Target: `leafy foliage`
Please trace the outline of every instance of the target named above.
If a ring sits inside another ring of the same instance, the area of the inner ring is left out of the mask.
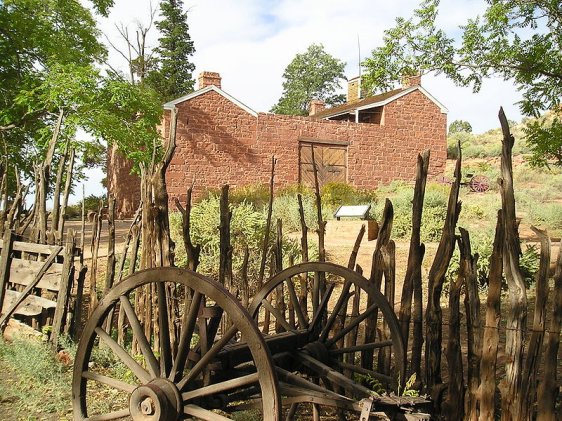
[[[468,121],[460,120],[455,120],[449,125],[449,129],[448,131],[449,135],[456,133],[462,132],[471,133],[472,131],[472,127]]]
[[[194,83],[192,74],[196,66],[189,60],[195,51],[194,44],[189,35],[189,27],[187,21],[187,12],[183,12],[183,0],[165,0],[160,3],[162,20],[156,22],[156,27],[160,30],[159,46],[155,49],[158,59],[156,64],[157,68],[148,74],[146,82],[160,93],[161,99],[166,101],[180,97],[193,91]]]
[[[557,2],[537,0],[530,1],[516,0],[490,0],[483,15],[470,19],[461,28],[462,33],[460,44],[453,37],[435,25],[440,0],[423,0],[410,19],[398,18],[394,27],[385,31],[383,47],[376,48],[363,64],[367,70],[364,81],[373,88],[390,88],[403,76],[432,72],[445,75],[459,85],[472,87],[475,92],[479,91],[485,78],[494,76],[513,81],[523,96],[520,106],[523,113],[535,117],[545,110],[558,110],[562,96],[562,11]],[[527,142],[531,145],[535,163],[541,164],[553,160],[559,165],[561,126],[558,122],[547,128],[541,125],[532,125],[528,127]]]
[[[271,111],[278,114],[297,115],[308,115],[310,102],[314,99],[323,100],[326,104],[333,105],[340,104],[345,101],[345,96],[335,94],[340,87],[340,80],[345,78],[344,71],[345,63],[325,52],[323,44],[311,44],[305,53],[297,54],[284,71],[283,93],[277,104],[272,107]]]

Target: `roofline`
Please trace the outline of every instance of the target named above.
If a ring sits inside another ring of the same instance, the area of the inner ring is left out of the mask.
[[[354,108],[353,107],[346,111],[342,111],[332,114],[326,115],[321,118],[326,119],[346,114],[351,114],[356,111],[360,111],[372,108],[386,105],[391,102],[416,90],[420,90],[428,99],[437,105],[442,113],[447,114],[449,110],[433,96],[424,88],[421,86],[412,86],[384,100],[364,105],[360,107]]]
[[[213,91],[217,93],[233,103],[248,113],[257,118],[258,113],[235,98],[221,89],[214,85],[210,85],[206,87],[198,90],[166,103],[162,106],[166,110],[171,110],[178,104],[187,101],[211,91]]]

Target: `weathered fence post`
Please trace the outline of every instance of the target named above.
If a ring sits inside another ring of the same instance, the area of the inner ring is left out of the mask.
[[[506,345],[505,352],[509,357],[505,364],[506,374],[500,385],[502,393],[502,421],[521,420],[523,400],[521,386],[527,314],[527,301],[526,288],[519,264],[519,257],[521,253],[515,207],[512,165],[512,151],[514,139],[510,132],[507,119],[501,107],[499,114],[503,135],[502,148],[500,188],[505,229],[504,253],[503,258],[504,272],[508,287],[509,309],[507,313],[506,338]]]
[[[562,240],[559,246],[559,250],[554,277],[553,307],[551,320],[545,350],[544,375],[538,389],[537,404],[538,410],[537,421],[554,421],[560,419],[560,410],[557,418],[556,409],[556,404],[559,387],[557,383],[557,357],[560,344],[560,334],[562,326]]]
[[[496,374],[497,355],[499,340],[499,330],[501,317],[500,304],[503,264],[503,255],[504,227],[502,211],[498,211],[496,228],[492,254],[490,258],[490,266],[488,280],[488,295],[486,305],[486,314],[484,330],[480,372],[480,383],[478,397],[480,401],[480,419],[485,420],[489,420],[496,419],[495,408]]]
[[[447,214],[438,248],[428,276],[428,302],[426,310],[426,338],[425,355],[426,387],[430,389],[441,382],[442,311],[440,301],[444,279],[455,247],[455,229],[461,209],[461,204],[458,200],[461,177],[461,152],[458,144],[459,155],[455,169],[455,180],[451,187],[448,203]]]
[[[412,312],[412,295],[414,299],[414,309],[412,355],[410,369],[421,381],[421,354],[423,342],[422,288],[421,267],[425,249],[421,241],[421,224],[426,183],[429,164],[430,151],[428,150],[417,156],[417,169],[412,210],[412,231],[406,272],[403,285],[399,313],[399,317],[405,348],[408,349],[409,332]]]

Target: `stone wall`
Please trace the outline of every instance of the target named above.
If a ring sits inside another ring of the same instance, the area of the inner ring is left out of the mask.
[[[435,104],[419,91],[414,91],[388,104],[384,109],[383,125],[318,120],[314,118],[276,115],[261,113],[255,117],[213,90],[177,105],[178,115],[176,150],[167,173],[167,183],[170,201],[177,197],[185,201],[186,189],[195,178],[194,196],[198,198],[207,188],[217,188],[226,183],[233,188],[244,185],[269,182],[271,155],[277,157],[276,186],[299,183],[299,140],[345,143],[347,147],[348,183],[361,188],[374,188],[381,183],[387,183],[395,179],[414,180],[417,154],[431,148],[430,175],[443,174],[446,158],[446,117]],[[129,196],[129,183],[109,183],[116,191],[117,198],[130,209],[134,201]],[[163,127],[169,127],[166,120]],[[120,210],[125,205],[118,205]]]

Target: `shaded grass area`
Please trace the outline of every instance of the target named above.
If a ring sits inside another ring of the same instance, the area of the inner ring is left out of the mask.
[[[0,411],[2,420],[72,420],[71,395],[71,385],[72,367],[59,362],[51,348],[45,344],[35,341],[28,341],[21,339],[9,343],[0,338]]]

